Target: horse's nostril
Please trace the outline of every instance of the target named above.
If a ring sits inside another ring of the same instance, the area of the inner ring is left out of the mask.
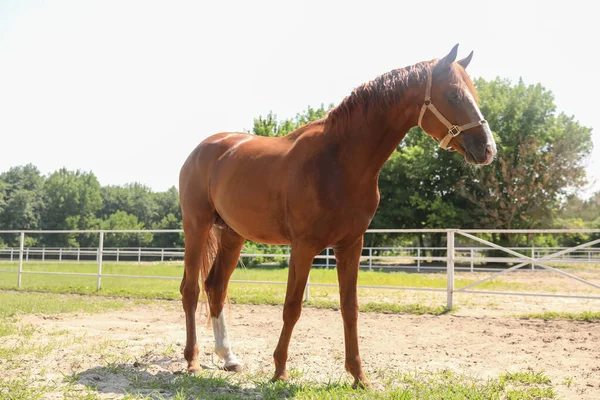
[[[484,153],[486,161],[493,157],[493,153],[492,146],[488,144],[485,149],[485,153]]]

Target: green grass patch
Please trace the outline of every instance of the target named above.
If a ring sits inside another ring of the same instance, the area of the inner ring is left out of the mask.
[[[84,312],[95,313],[110,310],[119,310],[132,303],[123,299],[117,299],[97,297],[81,296],[70,296],[58,294],[46,293],[31,293],[19,291],[0,291],[0,303],[2,306],[0,309],[0,318],[5,317],[11,317],[22,314],[41,314],[48,315],[72,312]]]
[[[556,312],[546,311],[548,312],[525,314],[519,315],[520,318],[536,319],[551,320],[570,320],[575,321],[596,322],[600,322],[600,312],[585,311],[577,313],[563,312]]]
[[[39,383],[32,379],[21,379],[17,380],[0,380],[0,398],[10,400],[34,400],[43,398],[47,393],[53,391],[57,386],[53,383]]]
[[[532,385],[549,385],[551,381],[543,372],[539,371],[538,372],[530,370],[525,371],[512,373],[507,373],[500,375],[500,382],[505,383],[517,384]]]
[[[179,263],[164,263],[104,262],[102,271],[103,275],[129,275],[163,277],[166,279],[142,278],[123,278],[102,276],[102,288],[100,292],[96,292],[97,277],[93,276],[72,276],[23,274],[21,288],[30,291],[41,291],[59,293],[88,294],[98,294],[112,296],[122,296],[155,299],[180,299],[179,287],[184,267]],[[445,273],[420,273],[369,271],[362,270],[359,274],[358,284],[368,286],[383,286],[445,289],[447,285]],[[253,289],[249,296],[246,291],[249,284],[238,285],[232,282],[230,295],[240,303],[281,304],[273,295],[278,296],[285,292],[285,285],[250,285]],[[47,262],[31,261],[24,264],[24,271],[41,272],[71,272],[91,274],[97,274],[97,264],[93,262]],[[239,267],[234,272],[231,280],[248,280],[278,282],[287,282],[288,268],[245,268]],[[523,284],[498,280],[492,280],[481,284],[478,288],[488,290],[519,290],[528,289],[535,290],[535,287],[525,288]],[[337,272],[333,269],[315,269],[311,271],[310,282],[337,285]],[[16,289],[17,273],[0,273],[0,289]],[[454,284],[458,288],[473,283],[474,280],[457,277]],[[321,288],[323,293],[338,294],[337,287]],[[9,265],[15,265],[7,262],[0,262],[0,269],[7,269]],[[259,297],[254,296],[260,291]],[[394,292],[388,289],[387,293]]]

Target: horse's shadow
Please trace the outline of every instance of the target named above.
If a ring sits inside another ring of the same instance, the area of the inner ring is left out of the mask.
[[[301,390],[301,386],[295,383],[283,382],[270,383],[267,377],[263,379],[249,378],[246,383],[241,379],[233,379],[231,374],[203,365],[203,371],[197,375],[162,370],[155,373],[150,372],[144,365],[120,364],[113,364],[106,366],[96,366],[78,374],[76,382],[84,386],[88,392],[110,395],[140,395],[146,398],[156,399],[205,398],[241,399],[254,398],[293,398]]]

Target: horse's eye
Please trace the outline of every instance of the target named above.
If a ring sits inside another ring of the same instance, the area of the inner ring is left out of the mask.
[[[461,99],[461,94],[457,91],[453,91],[452,93],[451,91],[449,98],[450,96],[450,101],[454,103],[459,103]]]

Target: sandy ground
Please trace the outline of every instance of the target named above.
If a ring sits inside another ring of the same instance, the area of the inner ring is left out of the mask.
[[[529,320],[503,316],[483,316],[463,311],[462,313],[438,316],[395,315],[374,313],[361,313],[359,323],[361,353],[365,370],[376,388],[384,384],[378,380],[378,371],[384,369],[404,372],[449,369],[459,373],[483,378],[496,377],[501,373],[531,369],[544,371],[551,379],[561,397],[567,399],[600,399],[600,323]],[[41,346],[62,336],[67,340],[40,356],[26,355],[10,374],[30,373],[50,380],[65,375],[77,374],[77,385],[93,385],[104,398],[121,398],[132,383],[117,371],[111,372],[106,365],[134,368],[134,361],[143,362],[147,367],[147,372],[156,375],[177,373],[186,369],[182,354],[185,339],[184,318],[178,302],[165,302],[150,306],[138,306],[130,310],[91,315],[25,316],[22,323],[33,325],[49,335],[37,335],[36,342]],[[342,322],[339,311],[305,308],[292,338],[288,368],[302,371],[302,379],[330,380],[349,379],[343,368],[344,351]],[[269,377],[273,371],[272,355],[281,329],[281,306],[256,306],[232,305],[229,318],[229,331],[234,350],[248,372]],[[207,368],[214,368],[212,328],[207,328],[202,318],[198,334],[202,364]]]

